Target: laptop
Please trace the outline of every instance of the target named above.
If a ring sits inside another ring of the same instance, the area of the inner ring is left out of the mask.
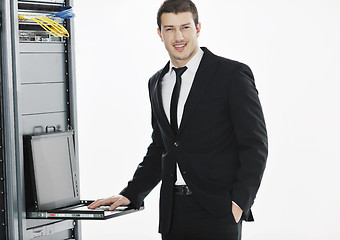
[[[24,155],[25,177],[26,203],[26,218],[43,219],[98,219],[103,220],[135,212],[144,209],[144,205],[138,209],[133,208],[129,206],[121,206],[113,211],[109,211],[107,206],[102,206],[96,209],[89,209],[86,207],[94,201],[92,200],[80,200],[79,188],[78,167],[75,155],[74,130],[63,132],[55,132],[36,135],[24,135]]]

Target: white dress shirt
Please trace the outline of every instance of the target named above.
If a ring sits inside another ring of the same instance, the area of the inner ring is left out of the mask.
[[[178,124],[179,128],[182,118],[185,104],[195,77],[198,68],[204,53],[200,47],[198,51],[195,55],[186,65],[187,69],[181,77],[182,79],[178,103],[178,110],[177,114]],[[171,68],[175,66],[170,62],[169,72],[165,74],[163,78],[161,83],[163,107],[166,115],[170,123],[170,105],[172,93],[176,82],[176,72]],[[177,178],[176,185],[186,185],[186,184],[180,171],[178,166],[176,164],[177,174]]]

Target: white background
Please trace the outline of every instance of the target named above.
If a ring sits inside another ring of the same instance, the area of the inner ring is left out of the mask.
[[[199,44],[207,47],[216,54],[249,64],[254,73],[267,124],[269,140],[269,158],[263,181],[253,208],[255,223],[244,223],[243,240],[340,240],[340,106],[340,1],[336,0],[256,0],[196,0],[202,26]],[[118,193],[132,176],[138,164],[142,159],[151,140],[150,113],[147,85],[150,76],[164,66],[168,59],[168,55],[156,32],[156,13],[162,1],[158,0],[142,1],[138,0],[124,1],[103,0],[99,1],[80,0],[75,2],[75,26],[76,56],[81,187],[82,199],[94,199]],[[106,221],[82,221],[83,240],[132,239],[152,240],[161,238],[158,233],[158,210],[159,186],[145,199],[146,209],[141,212]]]

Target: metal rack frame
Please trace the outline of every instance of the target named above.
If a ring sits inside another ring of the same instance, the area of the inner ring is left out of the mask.
[[[24,124],[22,117],[23,109],[23,103],[25,91],[22,86],[22,57],[21,52],[22,46],[19,35],[19,22],[17,18],[20,4],[26,4],[25,8],[32,4],[39,6],[42,4],[58,5],[63,4],[73,6],[73,0],[0,0],[0,27],[1,33],[0,37],[1,49],[0,55],[1,59],[0,70],[1,81],[0,88],[0,111],[1,115],[0,126],[0,239],[13,240],[40,239],[38,240],[50,239],[54,240],[63,239],[81,239],[80,222],[72,220],[36,220],[26,219],[25,200],[24,175],[23,142],[22,137],[26,130]],[[65,72],[65,103],[66,114],[65,125],[67,129],[77,129],[76,96],[74,55],[73,22],[68,20],[64,25],[68,30],[71,36],[63,44],[64,51],[62,59],[64,59]],[[76,154],[78,164],[78,149],[77,134],[75,134]]]

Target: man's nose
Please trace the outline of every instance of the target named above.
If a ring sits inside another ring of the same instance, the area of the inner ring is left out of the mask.
[[[175,40],[178,41],[182,41],[184,39],[183,36],[182,31],[181,30],[177,30],[175,33]]]

